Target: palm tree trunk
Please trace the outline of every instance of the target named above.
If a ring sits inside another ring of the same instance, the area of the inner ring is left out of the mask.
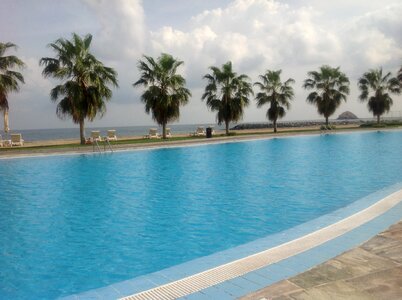
[[[326,126],[330,125],[329,124],[329,117],[326,116],[325,118],[326,122]]]
[[[162,127],[162,131],[163,139],[166,139],[166,122],[163,122]]]
[[[380,122],[380,115],[377,115],[377,123],[379,126]]]
[[[225,122],[226,135],[228,136],[229,134],[229,122],[227,119]]]
[[[85,139],[84,126],[84,119],[82,119],[82,121],[81,119],[79,123],[80,129],[80,139],[81,145],[84,145],[86,141]]]
[[[278,132],[277,131],[277,120],[276,119],[274,120],[273,121],[274,133]]]

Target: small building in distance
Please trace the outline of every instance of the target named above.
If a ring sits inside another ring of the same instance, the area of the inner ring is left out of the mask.
[[[337,120],[355,120],[359,119],[356,115],[349,111],[346,111],[342,113],[338,116]]]

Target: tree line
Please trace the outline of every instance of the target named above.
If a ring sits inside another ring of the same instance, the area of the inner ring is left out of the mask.
[[[82,37],[73,32],[71,40],[60,38],[48,45],[54,53],[54,57],[42,57],[38,63],[43,67],[42,75],[46,78],[51,77],[60,81],[50,92],[50,99],[57,104],[56,113],[59,118],[71,118],[75,124],[79,124],[81,144],[85,144],[84,128],[85,120],[93,121],[96,116],[102,116],[106,111],[106,103],[112,99],[112,87],[118,88],[117,72],[112,68],[106,66],[93,55],[90,50],[92,35],[88,34]],[[275,133],[277,129],[277,120],[284,117],[294,98],[294,79],[290,78],[282,82],[280,70],[268,70],[259,77],[259,81],[252,84],[250,78],[244,74],[236,74],[230,61],[220,66],[209,66],[209,72],[202,78],[207,82],[201,98],[212,112],[216,112],[217,124],[225,124],[226,134],[229,134],[229,123],[239,121],[243,116],[245,107],[249,106],[251,97],[254,96],[253,86],[258,89],[255,98],[258,108],[268,104],[266,116],[273,124]],[[180,115],[180,107],[188,103],[191,93],[187,87],[185,78],[178,73],[178,69],[185,63],[169,54],[163,53],[157,58],[145,55],[138,62],[140,77],[132,86],[144,88],[141,99],[145,106],[145,110],[163,130],[163,138],[166,138],[166,125],[178,119]],[[318,70],[308,72],[302,86],[309,91],[306,101],[316,106],[318,113],[324,117],[327,125],[331,116],[343,101],[346,101],[350,91],[350,82],[348,76],[339,69],[324,64]],[[358,87],[360,91],[359,99],[367,104],[369,111],[373,113],[379,124],[381,115],[389,111],[393,103],[392,96],[400,94],[402,89],[402,66],[394,78],[391,72],[384,72],[381,68],[368,70],[358,81]],[[21,69],[26,65],[15,55],[6,56],[6,52],[17,47],[12,43],[0,43],[0,109],[7,113],[9,108],[8,94],[19,90],[24,81],[23,75],[14,69]]]

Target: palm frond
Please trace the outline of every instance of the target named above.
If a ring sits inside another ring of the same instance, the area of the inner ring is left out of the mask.
[[[319,67],[319,71],[312,71],[308,72],[308,77],[304,82],[303,87],[307,90],[314,90],[307,95],[306,101],[309,103],[314,104],[317,108],[318,113],[322,115],[326,118],[330,117],[340,105],[342,101],[346,101],[350,91],[349,87],[350,83],[349,79],[344,73],[340,71],[340,67],[333,67],[326,65]]]
[[[112,68],[105,66],[90,52],[90,48],[92,40],[92,35],[88,34],[82,37],[73,32],[71,40],[60,38],[48,45],[55,53],[55,57],[44,57],[40,59],[39,64],[44,67],[42,73],[44,77],[52,77],[60,80],[62,83],[53,88],[50,93],[51,101],[58,102],[57,109],[57,115],[63,118],[70,116],[76,124],[86,118],[91,121],[98,116],[103,116],[106,111],[106,102],[112,98],[112,91],[108,86],[118,87],[117,72]]]
[[[358,81],[358,85],[360,92],[359,99],[363,102],[367,101],[367,105],[370,112],[379,117],[385,113],[390,111],[391,106],[393,105],[393,101],[390,94],[395,94],[397,95],[401,93],[401,87],[400,83],[396,77],[392,77],[392,74],[389,72],[383,75],[383,68],[373,69],[366,72],[363,75]]]
[[[265,74],[259,76],[261,82],[254,83],[261,91],[256,95],[257,107],[260,107],[265,104],[271,104],[266,114],[267,118],[272,121],[275,121],[285,115],[285,108],[288,109],[290,108],[290,101],[293,100],[294,92],[293,87],[290,85],[295,82],[291,77],[284,82],[281,81],[281,74],[282,70],[273,71],[268,69]]]
[[[24,84],[24,78],[22,74],[14,69],[21,69],[25,67],[24,62],[14,55],[6,56],[5,55],[8,50],[12,49],[16,50],[17,46],[12,43],[9,42],[5,43],[0,43],[0,109],[9,109],[8,96],[9,92],[18,92],[20,89],[20,84]]]
[[[212,111],[216,111],[217,113],[216,118],[219,125],[223,122],[228,123],[232,121],[237,121],[241,119],[244,113],[244,107],[249,106],[249,97],[253,94],[252,85],[249,81],[249,77],[244,74],[237,75],[237,73],[233,71],[232,63],[230,61],[224,64],[223,64],[221,68],[214,66],[209,67],[210,72],[202,77],[208,81],[201,99],[206,101],[207,107]]]
[[[183,63],[183,62],[166,53],[162,53],[156,60],[149,56],[144,55],[143,60],[139,60],[137,67],[141,74],[139,79],[133,85],[134,87],[143,86],[145,89],[141,97],[141,101],[145,104],[145,109],[146,113],[151,114],[154,121],[156,121],[159,125],[163,125],[178,119],[180,114],[180,106],[187,104],[192,93],[185,87],[186,81],[181,75],[177,74],[177,70]]]

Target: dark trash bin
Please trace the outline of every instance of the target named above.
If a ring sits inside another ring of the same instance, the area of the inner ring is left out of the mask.
[[[206,130],[206,138],[211,138],[212,136],[212,128],[211,127],[207,127]]]

